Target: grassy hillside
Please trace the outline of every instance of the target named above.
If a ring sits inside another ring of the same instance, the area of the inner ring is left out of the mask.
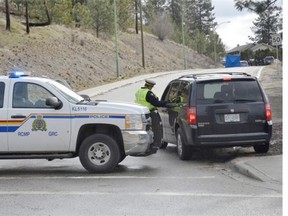
[[[15,68],[32,71],[36,75],[43,75],[51,77],[60,77],[66,79],[75,90],[80,90],[110,82],[116,79],[115,47],[113,38],[97,38],[93,32],[89,32],[78,29],[72,29],[64,26],[54,25],[43,27],[31,28],[29,36],[26,34],[24,25],[12,17],[12,28],[10,33],[5,30],[5,15],[0,11],[0,74],[5,74]],[[150,73],[183,69],[184,62],[183,57],[183,48],[181,45],[171,41],[167,41],[162,42],[152,35],[148,34],[144,34],[145,54],[145,62],[146,68],[142,69],[142,60],[141,41],[140,34],[136,35],[131,29],[131,32],[119,33],[119,57],[120,73],[123,78],[139,75],[145,73]],[[186,47],[187,64],[188,68],[210,68],[213,64],[213,60],[202,55],[198,55],[195,51]]]

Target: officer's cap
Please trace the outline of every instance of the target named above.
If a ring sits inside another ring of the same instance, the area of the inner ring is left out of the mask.
[[[153,80],[145,79],[145,80],[146,85],[153,86],[157,84],[153,81]]]

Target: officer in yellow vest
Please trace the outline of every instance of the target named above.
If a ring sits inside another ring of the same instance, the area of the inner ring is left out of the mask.
[[[141,87],[135,94],[135,102],[137,103],[148,107],[151,113],[152,125],[152,130],[154,134],[154,146],[158,148],[160,147],[163,134],[161,123],[161,119],[157,111],[157,107],[166,107],[168,103],[168,102],[164,101],[160,101],[156,95],[152,92],[152,88],[157,84],[151,80],[147,79],[146,78],[144,87]]]
[[[166,101],[159,101],[158,97],[152,92],[152,89],[156,83],[154,81],[146,79],[145,82],[145,86],[140,88],[136,93],[135,96],[136,100],[134,101],[137,103],[148,107],[150,111],[158,110],[157,109],[157,107],[165,107],[167,103]]]

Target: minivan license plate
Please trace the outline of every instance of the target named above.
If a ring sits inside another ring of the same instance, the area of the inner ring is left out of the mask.
[[[225,114],[224,117],[224,121],[227,122],[239,122],[240,120],[240,115],[238,114]]]

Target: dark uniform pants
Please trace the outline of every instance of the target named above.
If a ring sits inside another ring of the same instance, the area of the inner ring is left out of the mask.
[[[161,142],[163,135],[163,133],[161,119],[158,112],[156,111],[158,110],[153,110],[155,111],[151,111],[152,126],[152,130],[154,134],[154,140],[153,144],[155,147],[159,147],[161,146]]]

